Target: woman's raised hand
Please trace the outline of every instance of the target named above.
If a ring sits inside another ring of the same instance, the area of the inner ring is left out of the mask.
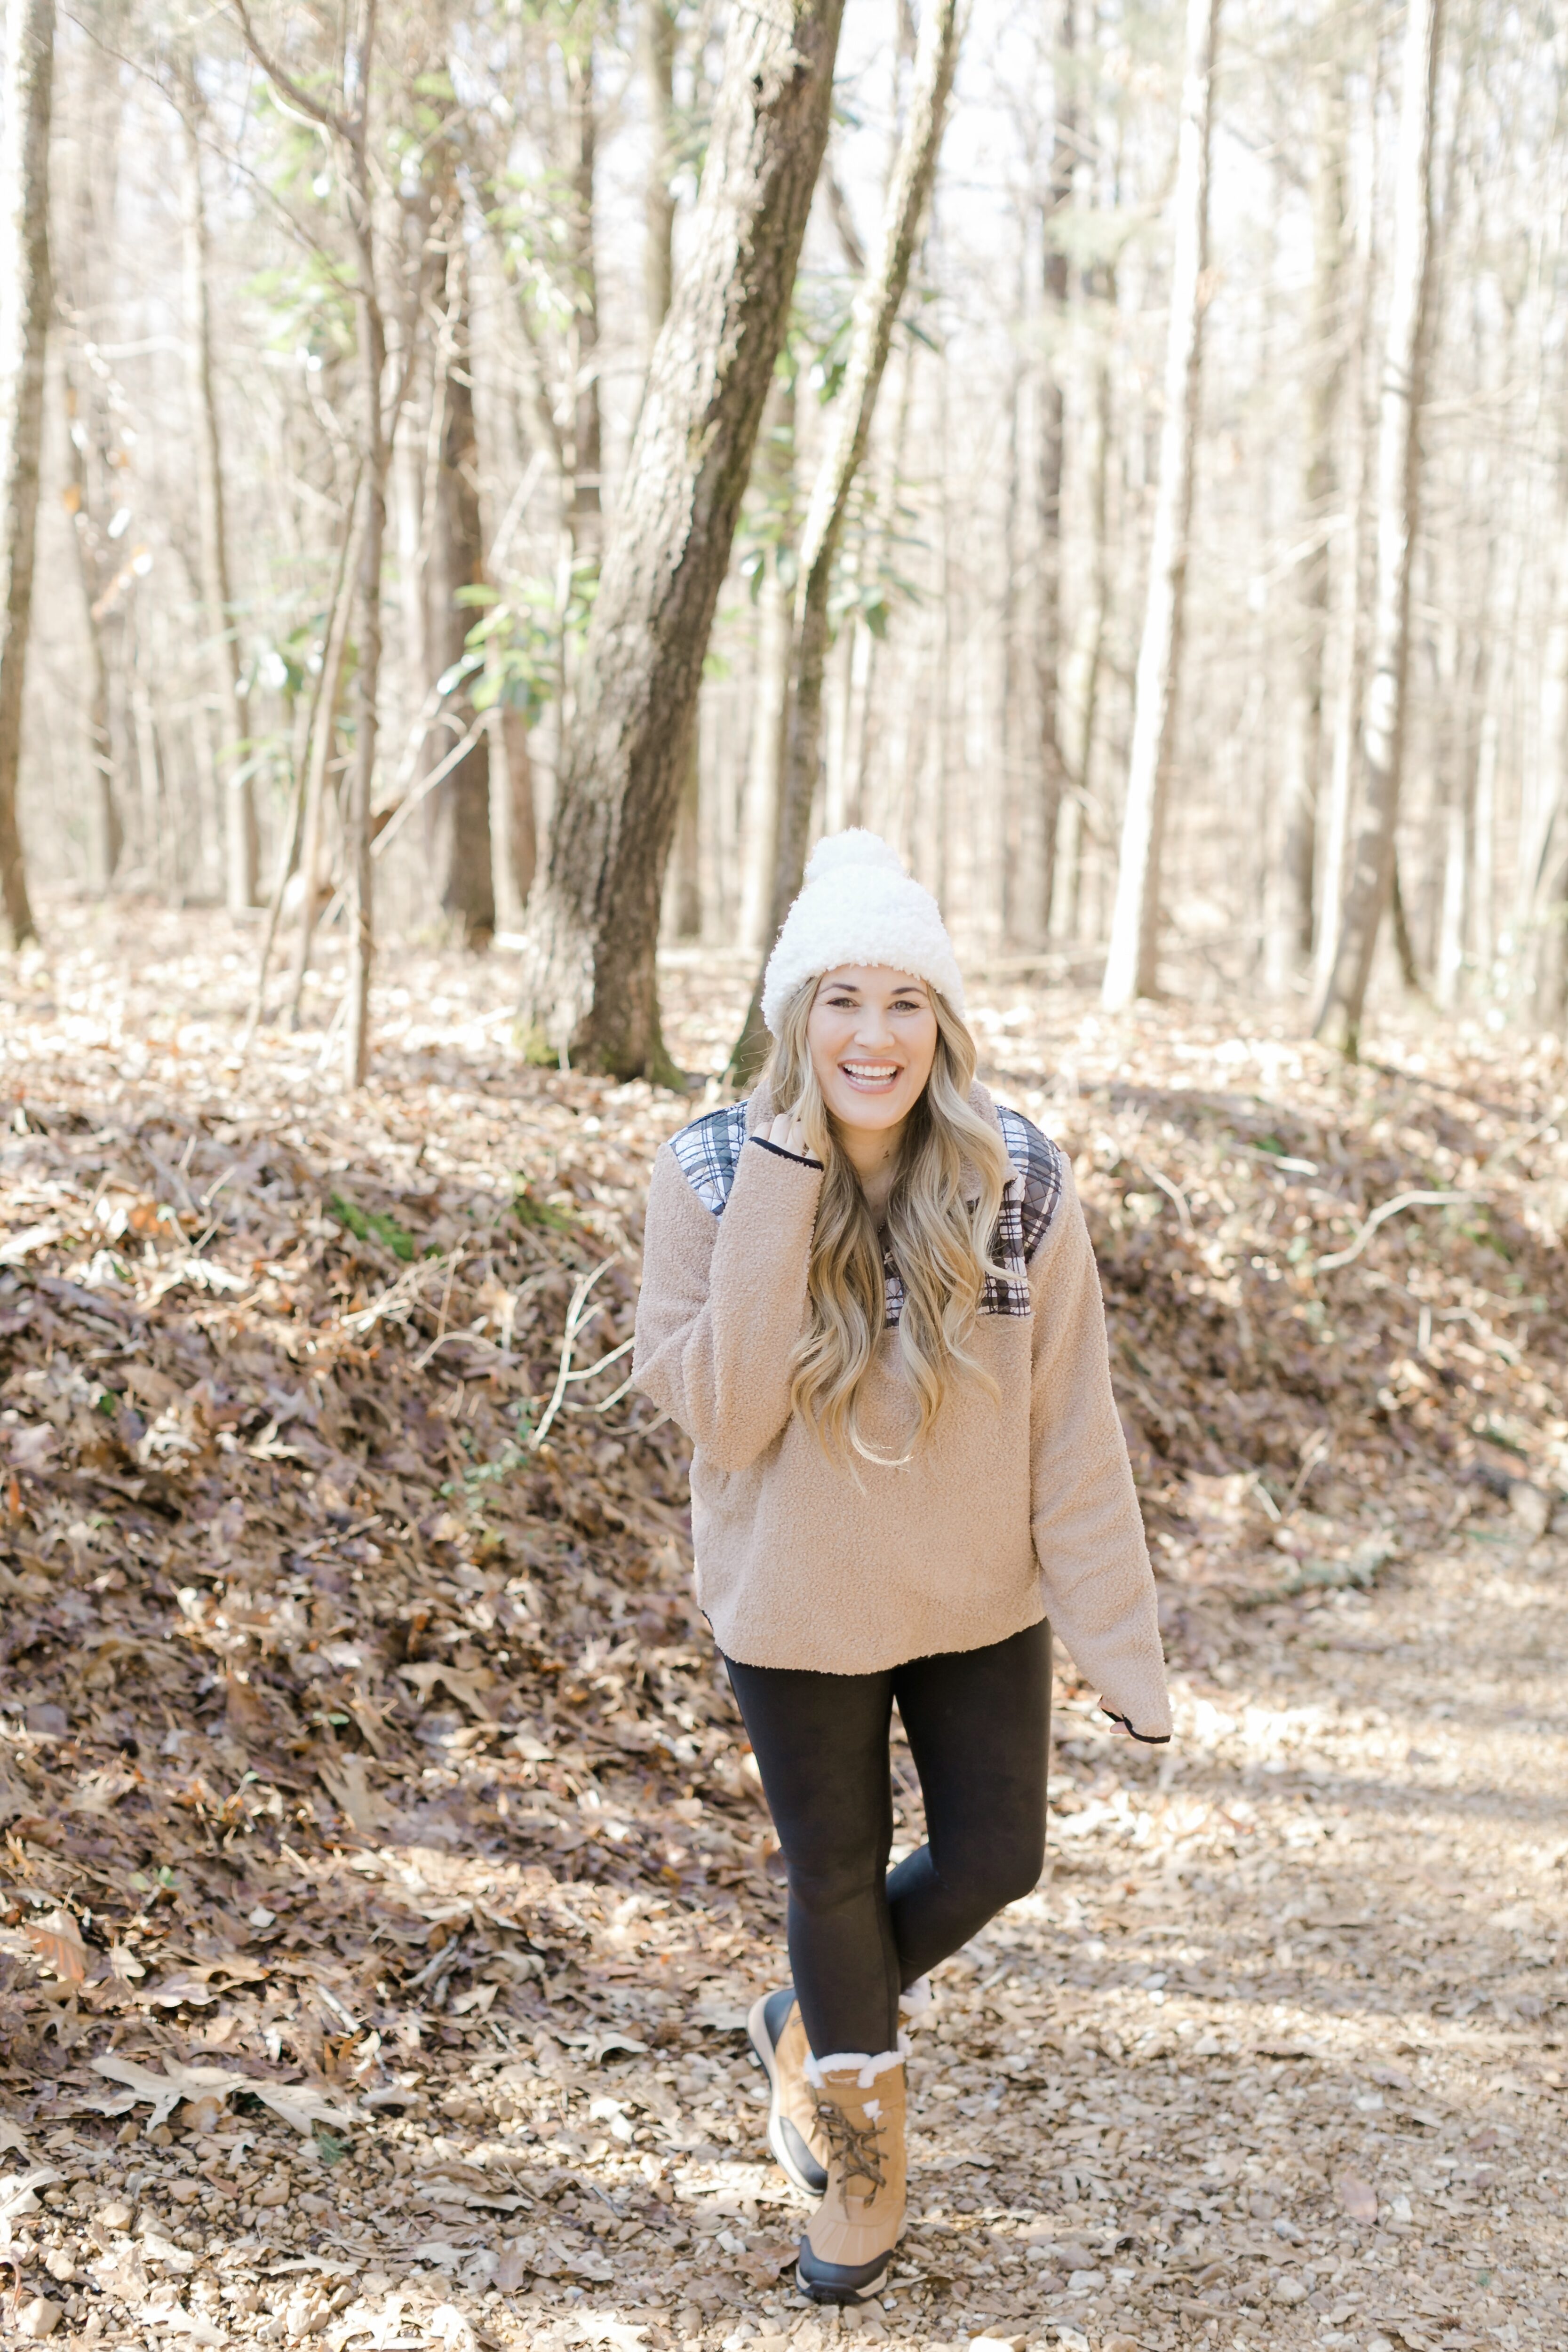
[[[797,1108],[773,1116],[765,1139],[776,1147],[800,1157],[808,1156],[808,1149]]]

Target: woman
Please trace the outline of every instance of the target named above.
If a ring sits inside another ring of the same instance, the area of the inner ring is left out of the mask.
[[[798,2280],[819,2302],[849,2303],[880,2285],[904,2219],[903,2009],[922,2006],[926,1973],[1037,1882],[1044,1855],[1052,1620],[1112,1717],[1141,1739],[1164,1740],[1171,1730],[1152,1579],[1110,1376],[1099,1280],[1067,1160],[1042,1133],[977,1085],[960,975],[936,903],[875,835],[852,830],[820,845],[768,962],[763,1005],[773,1048],[752,1098],[697,1120],[658,1154],[648,1202],[634,1376],[696,1442],[690,1475],[697,1580],[753,1749],[786,1864],[792,1983],[756,2004],[750,2031],[773,2087],[769,2143],[795,2185],[821,2199],[801,2244]],[[896,1702],[921,1782],[930,1843],[887,1874],[892,1827],[888,1735]]]

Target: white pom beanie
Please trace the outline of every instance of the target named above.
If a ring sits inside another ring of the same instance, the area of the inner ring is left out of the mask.
[[[934,897],[906,873],[895,849],[866,829],[853,828],[821,840],[806,866],[804,887],[788,912],[765,970],[762,1005],[766,1028],[776,1037],[788,1003],[804,982],[842,966],[875,966],[911,974],[937,988],[957,1013],[964,1012],[963,988],[953,950]]]

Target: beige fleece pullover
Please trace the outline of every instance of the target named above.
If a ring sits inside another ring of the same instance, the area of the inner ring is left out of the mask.
[[[991,1645],[1048,1616],[1083,1675],[1140,1738],[1165,1738],[1171,1727],[1152,1575],[1110,1379],[1100,1286],[1067,1158],[1028,1121],[975,1087],[974,1103],[999,1125],[1015,1167],[998,1224],[995,1255],[1010,1278],[989,1283],[970,1346],[997,1383],[997,1400],[969,1381],[956,1381],[925,1443],[898,1466],[832,1462],[790,1404],[790,1360],[805,1318],[807,1269],[823,1171],[761,1139],[773,1108],[760,1096],[695,1122],[658,1152],[649,1189],[633,1378],[695,1441],[690,1479],[698,1597],[723,1652],[742,1664],[853,1675],[880,1671],[913,1658]],[[900,1284],[888,1260],[888,1320],[862,1399],[862,1428],[878,1454],[901,1454],[914,1418],[897,1340]]]

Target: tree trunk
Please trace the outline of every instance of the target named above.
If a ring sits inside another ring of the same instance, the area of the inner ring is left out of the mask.
[[[582,52],[569,51],[566,58],[569,148],[566,169],[571,190],[567,208],[568,256],[573,315],[567,341],[572,419],[569,457],[572,501],[571,528],[574,554],[597,561],[603,542],[602,430],[599,383],[597,278],[595,222],[597,125],[594,43],[590,28]]]
[[[1174,748],[1198,413],[1207,247],[1213,95],[1220,0],[1189,0],[1175,195],[1175,231],[1158,482],[1144,620],[1135,682],[1133,723],[1116,893],[1101,997],[1111,1010],[1156,992],[1163,829]]]
[[[372,811],[377,737],[379,679],[383,638],[381,597],[389,452],[382,415],[382,384],[385,362],[384,324],[374,284],[371,183],[362,143],[354,197],[360,282],[356,305],[361,383],[364,510],[358,563],[356,708],[354,750],[346,811],[346,862],[350,888],[350,972],[343,1066],[348,1086],[358,1088],[368,1075],[370,993],[374,951],[374,883]]]
[[[1390,880],[1390,898],[1394,946],[1402,981],[1407,992],[1415,995],[1423,993],[1418,962],[1408,922],[1400,879],[1398,862],[1395,856]]]
[[[218,710],[217,778],[224,816],[223,850],[226,904],[231,913],[242,913],[257,903],[259,841],[253,779],[245,770],[245,720],[239,692],[240,659],[232,606],[225,520],[223,457],[213,372],[205,209],[198,132],[201,102],[193,74],[185,72],[181,98],[184,215],[183,224],[186,377],[196,482],[202,599]]]
[[[110,674],[102,625],[96,608],[103,572],[98,551],[88,459],[93,404],[88,371],[74,364],[74,352],[64,371],[68,478],[67,488],[83,597],[88,661],[86,711],[89,764],[88,854],[90,887],[100,896],[109,892],[125,842],[119,803],[110,704]]]
[[[352,613],[357,593],[360,477],[356,478],[344,523],[342,551],[323,634],[320,685],[305,751],[307,764],[299,866],[300,921],[290,980],[288,1013],[289,1028],[298,1029],[316,922],[325,900],[321,870],[327,772],[335,740]]]
[[[767,927],[772,903],[773,866],[794,641],[792,621],[793,554],[797,519],[795,511],[796,404],[796,383],[793,375],[776,375],[769,393],[752,484],[766,509],[768,540],[757,600],[758,625],[757,663],[752,712],[752,729],[741,828],[741,888],[736,945],[755,954],[772,943]]]
[[[537,865],[537,825],[528,718],[523,710],[502,701],[492,707],[489,719],[490,833],[498,922],[513,930],[521,923]]]
[[[1324,738],[1323,719],[1329,577],[1327,534],[1336,489],[1335,446],[1346,362],[1343,316],[1345,188],[1344,104],[1339,89],[1327,89],[1320,101],[1320,154],[1315,184],[1314,284],[1310,339],[1319,367],[1308,398],[1308,448],[1303,484],[1303,513],[1313,541],[1300,570],[1294,708],[1287,736],[1288,757],[1281,827],[1279,887],[1268,943],[1269,988],[1276,995],[1287,992],[1311,957],[1316,883],[1315,856]]]
[[[1362,734],[1364,802],[1333,966],[1315,1023],[1315,1034],[1354,1058],[1378,929],[1391,893],[1405,744],[1409,656],[1412,555],[1419,521],[1420,463],[1419,426],[1432,266],[1431,153],[1442,0],[1408,0],[1395,194],[1395,236],[1389,315],[1379,409],[1376,503],[1376,570],[1368,683]]]
[[[668,933],[677,940],[688,943],[700,939],[702,928],[700,804],[701,800],[699,759],[699,729],[693,725],[687,772],[679,800],[675,835],[667,876],[667,906],[665,919]]]
[[[0,897],[11,944],[18,947],[37,935],[27,890],[17,805],[25,675],[32,606],[46,341],[51,301],[48,232],[48,152],[55,22],[54,0],[9,0],[6,14],[4,121],[0,142]]]
[[[1061,803],[1054,857],[1050,936],[1067,946],[1078,943],[1084,913],[1083,868],[1086,839],[1099,839],[1090,816],[1111,600],[1111,566],[1109,496],[1113,442],[1112,373],[1102,338],[1095,366],[1090,452],[1087,452],[1092,551],[1087,579],[1089,606],[1084,627],[1085,646],[1073,786]],[[1086,273],[1082,290],[1100,299],[1107,316],[1113,316],[1117,296],[1114,268],[1107,265]]]
[[[670,304],[672,290],[672,257],[675,202],[671,184],[677,159],[673,91],[677,24],[670,0],[642,0],[639,30],[648,110],[650,148],[645,192],[644,298],[647,341],[650,356]]]
[[[1368,408],[1368,372],[1374,286],[1373,247],[1380,80],[1375,59],[1370,86],[1362,96],[1360,138],[1367,152],[1356,230],[1357,310],[1352,329],[1345,403],[1349,441],[1345,531],[1331,563],[1325,663],[1329,726],[1327,806],[1321,812],[1316,845],[1312,1002],[1321,1003],[1329,984],[1342,925],[1364,673],[1363,573],[1368,541],[1371,439]]]
[[[692,253],[656,347],[620,507],[590,625],[582,697],[557,793],[548,863],[531,900],[521,1012],[537,1051],[618,1074],[673,1076],[659,1031],[655,961],[663,877],[690,748],[702,664],[766,394],[786,325],[796,261],[826,137],[843,0],[792,0],[779,10],[733,18],[692,229]]]
[[[1062,622],[1062,509],[1065,407],[1062,376],[1068,336],[1068,256],[1059,228],[1072,198],[1078,144],[1074,49],[1074,0],[1062,0],[1056,61],[1055,129],[1048,203],[1044,222],[1044,346],[1038,373],[1037,511],[1034,641],[1038,749],[1037,778],[1032,793],[1026,786],[1015,929],[1019,944],[1031,950],[1043,946],[1049,927],[1058,816],[1067,779],[1059,730]]]
[[[877,253],[857,297],[845,377],[801,533],[795,619],[795,655],[785,740],[768,938],[774,937],[802,884],[813,801],[820,773],[823,690],[829,636],[829,595],[849,497],[863,459],[894,330],[932,185],[961,37],[959,0],[928,0],[898,155],[887,187]],[[758,1066],[767,1046],[760,1006],[765,956],[730,1066],[742,1078]]]
[[[461,213],[454,190],[448,220],[445,316],[435,377],[436,416],[429,515],[426,519],[426,602],[425,631],[431,686],[461,660],[475,614],[458,601],[460,589],[479,584],[484,577],[479,459],[472,391],[468,273]],[[496,911],[490,833],[489,740],[482,730],[463,760],[426,801],[426,842],[434,895],[444,914],[465,944],[487,940],[495,929]],[[447,727],[461,733],[472,720],[469,696],[454,689],[442,705]]]

